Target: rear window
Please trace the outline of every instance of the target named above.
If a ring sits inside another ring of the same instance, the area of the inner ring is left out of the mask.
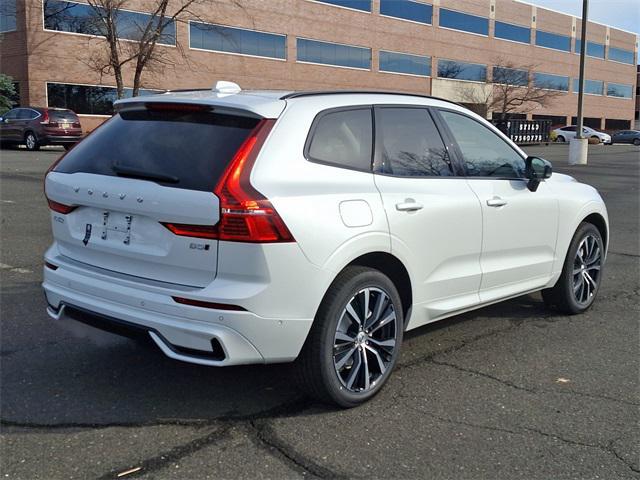
[[[118,113],[106,123],[71,150],[54,170],[63,173],[86,173],[147,179],[163,185],[191,190],[212,191],[235,153],[260,120],[252,118],[208,112],[178,111],[159,111],[138,110]]]
[[[78,121],[77,115],[73,112],[69,110],[48,110],[50,120],[56,122],[67,122],[72,123]]]

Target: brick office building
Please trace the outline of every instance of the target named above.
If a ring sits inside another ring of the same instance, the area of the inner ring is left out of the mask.
[[[160,46],[174,63],[159,72],[147,72],[144,79],[146,89],[180,89],[212,86],[218,78],[237,82],[244,88],[293,89],[385,89],[407,91],[459,100],[461,87],[486,90],[496,63],[533,66],[524,76],[538,85],[563,92],[547,106],[519,116],[530,118],[551,118],[553,125],[571,123],[576,111],[581,21],[575,17],[512,0],[241,0],[242,7],[227,0],[202,1],[194,11],[166,29]],[[115,94],[113,78],[97,74],[86,66],[91,52],[104,47],[103,41],[84,20],[88,7],[80,1],[46,0],[1,0],[1,72],[15,77],[22,105],[68,107],[82,115],[85,128],[90,129],[109,115]],[[629,128],[634,120],[638,39],[635,34],[592,22],[588,23],[585,110],[585,125],[610,130]],[[130,0],[131,11],[121,12],[122,36],[135,36],[130,26],[149,12],[151,0]],[[133,72],[125,71],[125,81],[130,88]]]

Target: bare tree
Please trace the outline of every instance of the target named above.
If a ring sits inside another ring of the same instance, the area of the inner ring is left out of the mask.
[[[460,84],[457,92],[462,102],[468,105],[471,109],[484,116],[491,112],[496,115],[500,121],[505,121],[511,113],[526,113],[547,105],[554,99],[563,94],[556,85],[541,85],[534,83],[530,77],[530,73],[535,69],[535,65],[521,65],[509,60],[497,59],[494,63],[492,79],[482,87]]]
[[[124,71],[130,68],[133,73],[133,95],[137,96],[142,85],[142,74],[147,70],[159,72],[176,60],[170,56],[175,52],[157,46],[164,43],[175,44],[179,53],[183,51],[177,40],[176,33],[177,23],[187,21],[183,18],[188,14],[191,18],[196,17],[189,9],[203,0],[151,0],[153,7],[146,16],[127,11],[130,0],[86,0],[92,14],[79,19],[83,25],[77,26],[82,32],[94,35],[99,39],[99,44],[91,50],[85,63],[94,71],[102,75],[114,75],[118,98],[122,98],[125,92]],[[65,21],[58,14],[57,21]],[[78,16],[72,15],[76,22]]]

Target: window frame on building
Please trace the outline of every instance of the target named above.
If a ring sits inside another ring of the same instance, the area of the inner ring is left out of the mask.
[[[437,70],[436,74],[438,78],[450,80],[462,81],[478,83],[486,83],[487,79],[487,73],[488,65],[476,63],[469,62],[465,62],[457,60],[441,58],[437,58]],[[483,67],[485,70],[483,79],[472,79],[453,77],[444,77],[440,75],[440,62],[446,62],[472,66]]]
[[[623,64],[628,65],[636,65],[636,53],[632,50],[628,50],[618,47],[614,47],[609,45],[607,49],[607,60],[614,62]],[[623,61],[625,60],[613,59],[611,58],[611,54],[612,50],[615,51],[622,52],[625,54],[631,54],[631,62]]]
[[[372,48],[360,46],[321,40],[304,37],[296,37],[296,63],[306,64],[310,65],[327,66],[337,68],[342,68],[363,71],[372,71],[372,67],[373,53]],[[359,50],[368,51],[369,55],[368,67],[364,67],[338,64],[339,63],[327,63],[308,60],[300,60],[300,54],[301,50],[300,45],[300,41],[327,45],[351,48]]]
[[[603,96],[604,94],[604,87],[605,81],[600,80],[585,79],[585,88],[584,92],[586,95]],[[594,85],[594,81],[600,84],[600,93],[595,93],[589,90],[588,85]],[[577,94],[579,87],[578,83],[580,78],[573,78],[572,87],[572,91]]]
[[[532,29],[528,27],[522,25],[501,21],[495,19],[494,28],[494,38],[505,41],[515,42],[520,44],[531,45]],[[520,29],[527,30],[529,35],[528,41],[525,42],[520,40],[516,40],[512,38],[508,38],[503,36],[498,36],[496,33],[498,29],[498,24],[505,25],[509,27],[514,27]]]
[[[378,71],[381,73],[386,73],[419,77],[424,78],[428,78],[432,76],[432,66],[431,68],[432,57],[414,54],[403,52],[399,52],[387,50],[380,49],[378,52]],[[383,69],[382,54],[386,54],[395,55],[409,59],[413,58],[426,60],[426,66],[428,70],[428,74],[413,73],[387,69]]]
[[[572,47],[571,37],[559,33],[546,31],[544,30],[536,29],[536,35],[535,46],[542,48],[545,48],[557,51],[563,51],[561,52],[571,53],[571,45]],[[549,45],[541,45],[539,42],[541,33],[544,35],[548,35],[554,37],[562,38],[568,42],[566,49],[548,46]]]
[[[280,61],[287,61],[288,55],[288,36],[284,34],[240,27],[211,23],[190,19],[188,22],[189,44],[188,46],[190,50],[214,53],[218,53],[264,59]],[[248,32],[263,35],[266,37],[281,37],[283,41],[283,56],[273,56],[245,53],[238,51],[234,51],[218,49],[212,49],[201,47],[194,47],[193,44],[194,35],[192,33],[192,26],[197,25],[197,24],[204,25],[242,32]]]
[[[586,49],[585,54],[590,57],[605,60],[606,58],[606,45],[591,40],[587,40]],[[574,49],[574,53],[579,55],[581,52],[580,50],[582,41],[581,38],[576,37],[574,43],[575,47]],[[602,55],[594,55],[590,52],[590,48],[593,48],[594,46],[602,49]]]
[[[17,0],[0,0],[0,34],[8,33],[17,31]]]
[[[47,32],[58,33],[70,35],[77,35],[86,36],[94,38],[104,38],[104,35],[97,33],[92,33],[76,32],[51,28],[47,28],[47,24],[45,12],[45,4],[43,1],[42,8],[42,20],[43,30]],[[177,47],[177,31],[176,22],[172,20],[172,32],[169,34],[173,41],[171,42],[157,41],[157,45],[167,47]],[[137,15],[152,16],[151,13],[122,8],[117,11]],[[91,8],[88,4],[74,0],[53,0],[53,2],[72,3],[82,7]],[[138,40],[132,38],[122,37],[118,36],[118,40],[128,42],[137,42]]]
[[[532,80],[534,85],[538,88],[568,93],[571,86],[571,77],[562,75],[543,72],[533,72],[533,76]],[[546,75],[551,77],[555,77],[560,79],[566,79],[567,84],[566,89],[552,88],[548,86],[538,84],[537,77],[539,75]]]
[[[489,37],[489,29],[490,19],[487,17],[480,16],[457,10],[446,8],[439,8],[438,23],[438,27],[449,30],[461,32],[469,34],[482,36],[485,37]],[[459,15],[465,17],[482,20],[486,20],[486,33],[477,32],[472,30],[468,30],[456,27],[446,26],[442,26],[443,12],[451,13],[455,15]]]
[[[380,16],[393,19],[415,23],[422,25],[426,25],[433,26],[433,5],[425,1],[409,0],[380,0],[379,5],[379,12]],[[414,18],[410,18],[392,14],[393,13],[383,13],[384,5],[399,5],[397,4],[410,5],[417,5],[421,7],[427,7],[429,20],[428,21],[418,20]]]
[[[372,0],[355,0],[363,3],[368,2],[370,7],[367,9],[362,9],[357,7],[342,5],[338,2],[345,1],[346,4],[354,0],[306,0],[311,2],[349,10],[362,13],[372,13],[373,8],[372,7]]]
[[[607,82],[605,91],[607,97],[616,98],[627,100],[633,99],[633,85],[629,84],[623,84],[615,82]],[[629,91],[629,96],[619,95],[614,95],[610,94],[610,87],[612,86],[619,87],[623,87]]]

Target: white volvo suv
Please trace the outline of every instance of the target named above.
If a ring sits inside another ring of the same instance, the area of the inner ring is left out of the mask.
[[[70,318],[113,332],[151,338],[166,355],[178,360],[214,366],[295,361],[303,385],[321,399],[347,407],[362,403],[377,393],[388,378],[399,356],[403,332],[455,314],[541,289],[545,302],[571,315],[591,307],[600,286],[608,241],[608,223],[605,205],[595,189],[562,174],[552,175],[548,161],[528,156],[488,122],[460,106],[444,100],[416,95],[372,92],[298,92],[244,91],[225,81],[210,91],[177,92],[118,101],[115,115],[53,165],[46,176],[45,190],[51,212],[54,242],[45,255],[44,284],[50,317]]]

